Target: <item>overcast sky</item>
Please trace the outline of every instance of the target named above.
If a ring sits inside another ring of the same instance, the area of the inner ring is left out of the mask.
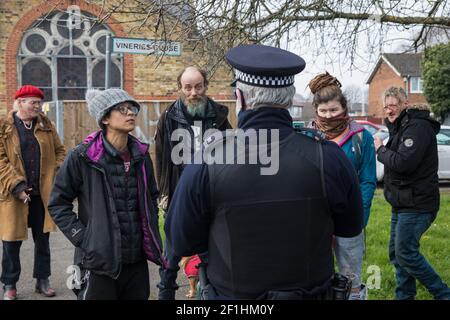
[[[408,33],[402,33],[393,30],[384,35],[383,45],[375,49],[375,52],[369,50],[367,46],[368,39],[366,35],[361,35],[357,49],[357,54],[358,58],[355,59],[353,68],[350,68],[350,61],[341,55],[337,54],[333,54],[332,50],[323,49],[324,54],[317,55],[315,49],[302,46],[300,43],[291,41],[286,49],[300,55],[306,62],[306,67],[304,71],[297,75],[295,85],[298,93],[306,98],[310,93],[307,83],[316,75],[327,71],[338,79],[342,84],[344,89],[350,85],[356,85],[361,87],[365,87],[368,76],[373,69],[380,55],[381,50],[385,53],[390,53],[401,52],[401,46],[405,44],[405,38],[410,37]]]
[[[306,69],[295,77],[295,85],[298,93],[305,97],[309,95],[310,91],[307,85],[314,76],[320,73],[327,71],[338,79],[342,84],[344,88],[352,84],[356,85],[359,87],[364,87],[369,74],[376,62],[370,65],[365,72],[357,70],[348,71],[349,65],[345,66],[337,62],[327,61],[322,57],[313,57],[306,54],[301,56],[306,60]]]

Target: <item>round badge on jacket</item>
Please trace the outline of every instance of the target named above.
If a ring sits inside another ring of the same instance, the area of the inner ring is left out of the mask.
[[[414,142],[413,139],[409,138],[404,141],[405,146],[409,148],[413,146]]]

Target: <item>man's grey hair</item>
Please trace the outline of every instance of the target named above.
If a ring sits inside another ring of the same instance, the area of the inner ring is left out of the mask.
[[[393,97],[397,99],[400,106],[401,108],[407,100],[407,96],[405,90],[401,87],[399,87],[391,86],[384,91],[383,96],[383,103],[385,103],[387,97]]]
[[[293,103],[293,98],[296,92],[296,88],[292,85],[287,87],[277,88],[259,87],[237,82],[236,87],[243,92],[244,98],[248,108],[257,108],[261,106],[276,106],[280,107],[287,108],[291,107]]]

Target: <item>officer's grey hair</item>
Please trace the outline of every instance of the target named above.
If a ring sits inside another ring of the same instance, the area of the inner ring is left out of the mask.
[[[407,96],[405,91],[402,87],[398,87],[392,86],[390,87],[384,91],[383,96],[383,103],[385,103],[387,97],[393,97],[397,99],[400,107],[402,107],[405,102],[406,102],[407,98]]]
[[[237,82],[236,87],[243,92],[244,98],[248,108],[257,108],[261,106],[276,106],[280,107],[287,108],[291,107],[293,103],[293,98],[296,92],[296,88],[292,85],[287,87],[277,88],[259,87]]]

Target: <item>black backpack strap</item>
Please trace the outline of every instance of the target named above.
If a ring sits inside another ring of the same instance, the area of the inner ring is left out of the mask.
[[[360,169],[362,161],[362,136],[363,132],[358,132],[352,136],[352,148],[354,152],[357,164],[356,167],[358,174],[359,174]]]

